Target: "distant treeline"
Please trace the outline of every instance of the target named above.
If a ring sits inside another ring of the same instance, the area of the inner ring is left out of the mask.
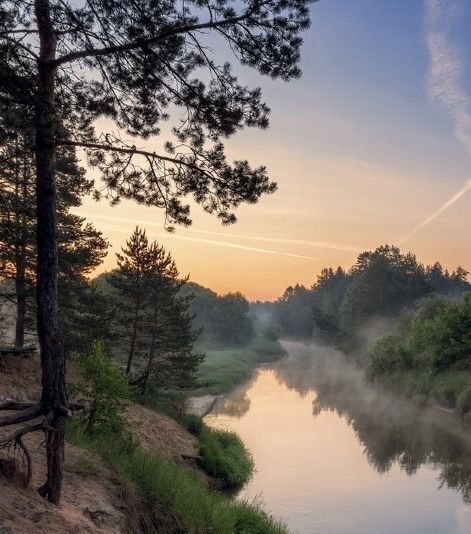
[[[382,245],[375,250],[361,253],[354,264],[348,271],[340,267],[323,269],[311,287],[307,287],[298,284],[288,287],[282,296],[273,303],[255,303],[253,310],[263,317],[271,316],[271,321],[265,320],[284,337],[299,338],[309,338],[314,335],[335,336],[352,333],[359,327],[373,317],[396,317],[415,302],[428,295],[439,294],[449,297],[458,297],[471,288],[467,278],[469,273],[459,266],[451,272],[443,268],[440,262],[427,266],[419,262],[414,254],[402,253],[396,246]]]

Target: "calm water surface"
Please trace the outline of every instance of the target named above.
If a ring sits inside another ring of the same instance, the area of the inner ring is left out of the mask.
[[[240,493],[241,498],[262,500],[266,510],[284,519],[292,532],[332,534],[406,533],[435,534],[471,534],[471,479],[471,443],[468,437],[450,417],[435,411],[418,410],[407,402],[381,394],[366,383],[360,371],[348,364],[340,353],[320,347],[307,347],[300,344],[286,343],[289,357],[275,365],[259,370],[251,381],[228,395],[205,420],[211,425],[236,431],[243,439],[252,452],[256,467],[254,477]]]

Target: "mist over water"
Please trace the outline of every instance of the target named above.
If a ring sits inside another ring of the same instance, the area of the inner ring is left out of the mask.
[[[254,455],[257,473],[240,494],[240,498],[261,499],[267,510],[283,518],[294,532],[309,533],[412,533],[463,534],[471,531],[471,440],[451,416],[432,409],[419,409],[409,401],[381,391],[366,380],[363,371],[350,362],[340,351],[321,345],[283,342],[289,356],[273,366],[260,369],[248,383],[238,388],[222,400],[207,420],[209,424],[233,430],[240,434]]]

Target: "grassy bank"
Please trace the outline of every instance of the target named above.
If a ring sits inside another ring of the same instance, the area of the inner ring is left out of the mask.
[[[132,441],[130,437],[111,435],[90,438],[78,425],[69,425],[67,431],[67,439],[76,445],[90,449],[98,453],[101,457],[119,477],[122,486],[133,495],[133,499],[141,503],[146,511],[146,518],[141,517],[139,521],[153,527],[151,531],[166,533],[173,532],[203,534],[210,532],[221,534],[281,534],[287,532],[286,528],[263,511],[256,505],[236,501],[218,492],[206,488],[192,471],[148,452]]]
[[[185,419],[185,424],[189,431],[198,437],[199,445],[199,451],[202,459],[200,463],[202,468],[210,475],[218,480],[222,488],[227,489],[234,489],[242,487],[252,476],[254,465],[251,453],[236,433],[210,428],[198,416],[192,415],[188,415]]]
[[[212,394],[220,394],[228,391],[251,376],[255,368],[261,364],[275,361],[287,354],[279,342],[263,337],[257,337],[249,344],[245,346],[219,349],[205,349],[206,357],[198,372],[198,378],[201,386],[196,393],[201,394],[207,393]]]
[[[405,392],[421,404],[432,403],[439,404],[448,408],[455,408],[463,416],[471,417],[471,372],[470,367],[471,345],[471,293],[465,293],[461,299],[448,299],[438,296],[433,296],[416,303],[415,307],[407,311],[399,318],[397,326],[392,333],[379,339],[371,354],[368,370],[369,374],[378,381]]]
[[[432,376],[429,371],[421,369],[410,369],[408,370],[396,370],[376,377],[379,382],[396,391],[405,393],[413,399],[418,405],[435,404],[448,408],[456,409],[461,415],[465,415],[471,409],[471,372],[463,370],[447,370]]]

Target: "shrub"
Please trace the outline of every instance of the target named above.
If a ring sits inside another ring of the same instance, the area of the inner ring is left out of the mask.
[[[234,433],[220,430],[212,429],[204,425],[199,434],[201,462],[202,466],[206,472],[219,480],[223,488],[237,488],[243,486],[250,478],[253,472],[254,465],[252,457],[242,440]]]
[[[199,416],[192,414],[187,414],[184,419],[184,424],[188,431],[199,437],[205,426],[202,420]]]
[[[123,415],[127,408],[127,401],[130,397],[130,391],[127,378],[121,370],[117,363],[106,356],[103,343],[99,342],[94,342],[88,354],[78,359],[75,365],[81,379],[79,382],[70,386],[71,394],[85,407],[79,412],[78,419],[83,426],[86,432],[92,434],[109,432],[120,433],[125,428],[126,422]]]

